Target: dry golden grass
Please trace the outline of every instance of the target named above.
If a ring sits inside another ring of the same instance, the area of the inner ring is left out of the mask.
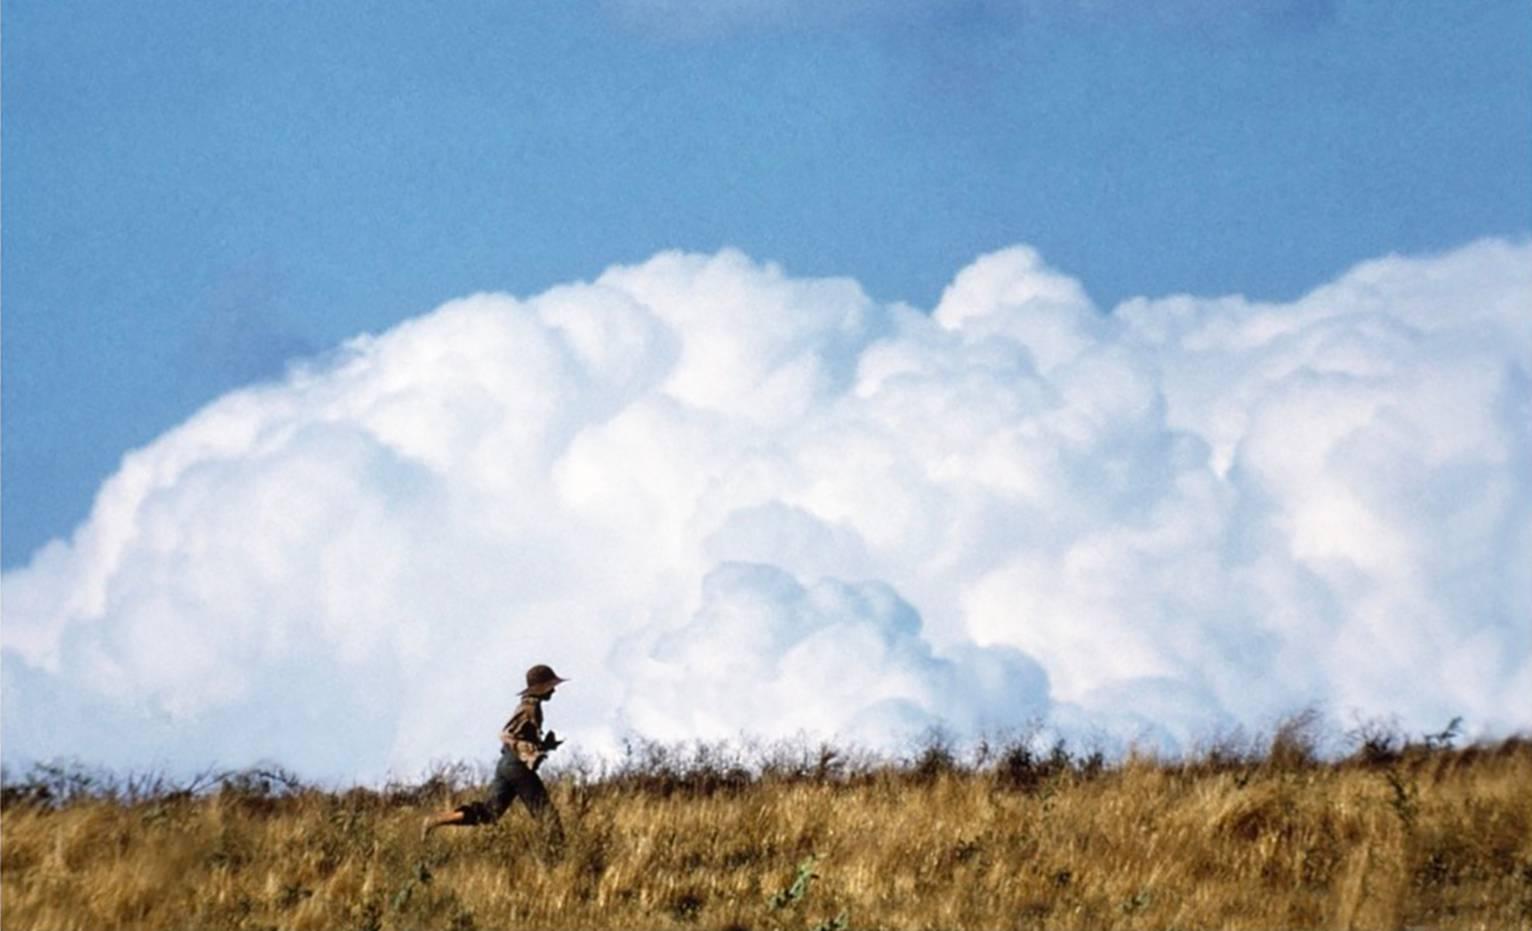
[[[12,786],[0,823],[0,887],[6,928],[726,928],[1523,928],[1532,925],[1532,743],[1518,740],[1459,750],[1412,747],[1322,764],[1278,742],[1262,759],[1219,757],[1167,764],[1138,758],[1102,768],[1074,759],[1011,756],[959,767],[938,751],[919,762],[843,771],[823,767],[748,778],[724,765],[633,771],[600,779],[565,777],[552,786],[568,835],[562,849],[551,849],[524,811],[514,808],[498,825],[417,836],[423,812],[474,793],[429,786],[413,792],[273,792],[248,784],[200,794],[158,793],[133,801],[84,797],[45,805]]]

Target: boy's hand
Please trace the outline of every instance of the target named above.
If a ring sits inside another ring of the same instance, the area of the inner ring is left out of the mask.
[[[552,750],[558,748],[563,742],[556,737],[556,732],[552,730],[548,731],[543,740],[543,748],[546,750]]]

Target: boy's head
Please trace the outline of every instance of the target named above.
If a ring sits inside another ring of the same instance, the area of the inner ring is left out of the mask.
[[[537,664],[528,669],[526,673],[526,681],[527,687],[519,694],[524,697],[530,696],[545,700],[553,696],[556,686],[568,680],[557,675],[549,665]]]

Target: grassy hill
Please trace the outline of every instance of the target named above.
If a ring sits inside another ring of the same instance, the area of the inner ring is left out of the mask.
[[[1225,745],[1183,760],[1128,759],[1112,763],[1022,741],[954,750],[938,741],[902,760],[850,757],[819,747],[637,746],[614,767],[573,765],[549,781],[567,836],[554,846],[520,807],[492,827],[441,830],[422,842],[421,815],[476,795],[461,772],[442,772],[420,784],[333,792],[310,788],[281,772],[245,771],[178,786],[150,778],[116,779],[53,767],[8,780],[0,810],[0,916],[8,929],[431,928],[1028,928],[1527,927],[1532,924],[1532,742],[1521,739],[1455,749],[1444,738],[1411,744],[1376,729],[1362,735],[1345,759],[1317,760],[1301,727],[1285,727],[1256,751]]]

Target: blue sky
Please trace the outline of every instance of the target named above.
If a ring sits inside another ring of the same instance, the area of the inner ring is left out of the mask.
[[[932,308],[955,271],[983,252],[1024,241],[1083,283],[1103,308],[1131,295],[1188,292],[1289,300],[1366,257],[1447,249],[1486,235],[1522,237],[1532,230],[1532,10],[1518,0],[1415,2],[1264,0],[1243,5],[1184,0],[1132,4],[1132,15],[1082,1],[849,3],[828,14],[794,0],[708,5],[692,2],[373,4],[8,1],[3,6],[3,564],[13,568],[85,518],[95,491],[123,457],[234,385],[280,374],[286,362],[479,290],[527,294],[665,250],[734,247],[800,275],[850,275],[875,297]]]

